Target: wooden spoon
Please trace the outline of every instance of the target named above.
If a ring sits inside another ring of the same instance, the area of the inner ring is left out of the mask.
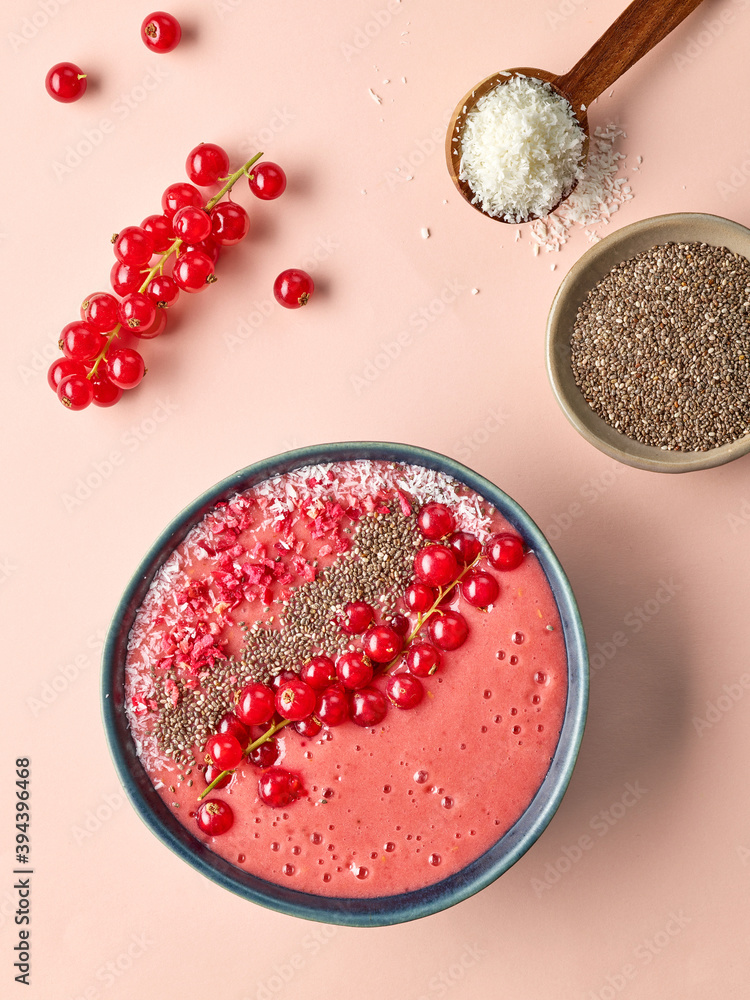
[[[496,73],[480,82],[459,101],[449,123],[446,138],[446,157],[452,180],[464,198],[471,204],[474,194],[467,181],[459,179],[462,135],[467,115],[484,95],[518,75],[529,76],[548,83],[570,104],[585,135],[583,154],[584,163],[588,152],[589,138],[587,109],[593,101],[679,24],[700,4],[702,0],[635,0],[594,44],[569,72],[563,75],[556,75],[541,69],[522,67]],[[474,208],[486,215],[479,204],[473,204]],[[504,217],[487,216],[505,222]]]

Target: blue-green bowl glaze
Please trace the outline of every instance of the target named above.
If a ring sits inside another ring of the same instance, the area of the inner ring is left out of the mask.
[[[181,858],[220,885],[249,900],[290,915],[350,926],[383,926],[415,919],[446,909],[486,887],[513,865],[540,836],[558,807],[570,779],[583,734],[588,698],[588,661],[583,627],[570,585],[552,549],[537,526],[516,502],[481,476],[447,457],[413,446],[392,443],[348,442],[300,448],[249,466],[218,483],[181,512],[164,531],[137,570],[115,613],[104,648],[102,689],[104,725],[117,772],[135,808],[146,825]],[[555,597],[561,619],[568,660],[567,704],[558,745],[543,784],[520,819],[485,853],[456,874],[427,887],[397,895],[359,899],[323,897],[289,889],[254,876],[216,855],[181,825],[156,792],[135,751],[124,710],[124,670],[128,637],[137,611],[159,567],[190,530],[218,502],[263,481],[302,466],[356,459],[384,460],[418,465],[443,472],[463,483],[492,503],[536,553]]]

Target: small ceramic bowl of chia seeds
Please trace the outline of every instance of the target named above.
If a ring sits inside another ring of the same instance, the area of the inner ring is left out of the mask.
[[[547,368],[553,390],[565,415],[584,438],[607,455],[638,469],[671,473],[693,471],[721,465],[750,452],[750,230],[730,220],[706,214],[682,213],[649,218],[617,231],[587,251],[565,277],[553,301],[547,323]]]

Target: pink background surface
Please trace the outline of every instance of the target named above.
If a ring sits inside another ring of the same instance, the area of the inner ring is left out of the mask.
[[[546,311],[563,275],[589,245],[579,230],[560,254],[533,256],[527,236],[483,219],[463,204],[449,182],[439,135],[456,100],[472,83],[508,64],[567,70],[622,9],[622,2],[356,0],[258,5],[247,0],[177,0],[171,9],[190,30],[174,54],[151,55],[137,37],[146,5],[108,1],[13,0],[2,9],[3,174],[4,528],[0,551],[5,675],[0,736],[6,805],[0,812],[0,976],[2,995],[14,995],[13,785],[16,756],[32,758],[32,999],[215,998],[473,997],[577,998],[747,997],[750,854],[747,760],[750,751],[747,571],[750,540],[749,459],[691,477],[662,477],[617,466],[581,440],[556,407],[543,366]],[[177,859],[146,829],[124,797],[109,758],[99,714],[99,658],[108,621],[137,563],[170,518],[207,487],[237,468],[294,446],[349,439],[409,441],[458,458],[499,484],[525,507],[552,541],[577,594],[594,662],[588,727],[570,789],[549,829],[523,859],[493,886],[451,910],[409,925],[373,930],[331,928],[265,911],[222,890]],[[251,210],[254,236],[221,261],[217,286],[178,305],[172,330],[146,347],[149,374],[143,386],[113,409],[66,413],[48,389],[44,375],[60,331],[88,292],[107,287],[111,233],[157,210],[161,189],[182,177],[185,153],[202,139],[222,143],[237,165],[259,147],[288,170],[290,187],[281,201],[262,205],[241,188],[236,198]],[[742,88],[750,35],[749,0],[709,0],[590,110],[591,123],[624,126],[625,170],[635,195],[608,228],[677,210],[714,212],[750,226],[750,113]],[[288,266],[309,266],[320,287],[308,309],[291,313],[270,304],[273,277]],[[44,72],[63,58],[77,62],[93,76],[88,94],[75,105],[58,105],[44,94]],[[401,331],[410,333],[407,345],[383,363]]]

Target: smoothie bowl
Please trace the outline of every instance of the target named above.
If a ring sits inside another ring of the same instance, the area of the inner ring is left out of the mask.
[[[397,923],[439,911],[486,887],[520,858],[549,823],[568,785],[582,736],[588,696],[588,664],[582,626],[568,581],[543,535],[523,510],[496,486],[448,458],[410,446],[380,443],[338,443],[290,452],[240,471],[209,490],[172,522],[142,563],[116,611],[104,653],[103,712],[109,744],[121,780],[142,820],[179,856],[226,889],[281,912],[333,923],[368,926]]]

